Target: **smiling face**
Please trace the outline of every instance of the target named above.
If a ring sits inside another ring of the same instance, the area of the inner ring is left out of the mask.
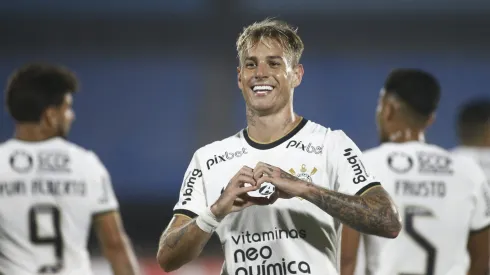
[[[238,85],[242,92],[248,108],[261,114],[267,114],[274,113],[291,104],[294,90],[301,82],[303,72],[303,68],[301,64],[293,65],[291,56],[276,39],[268,38],[262,38],[258,42],[243,53],[241,57],[241,63],[238,69]]]

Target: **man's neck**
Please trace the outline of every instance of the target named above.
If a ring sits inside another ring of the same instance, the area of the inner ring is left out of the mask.
[[[301,120],[301,117],[294,113],[291,108],[286,108],[276,113],[262,116],[247,107],[247,121],[248,127],[247,129],[249,137],[253,140],[259,143],[271,143],[283,137],[298,125]]]
[[[45,128],[38,124],[30,123],[24,123],[22,124],[17,124],[15,127],[15,131],[14,136],[15,138],[20,140],[33,142],[46,140],[54,137],[56,136],[50,132],[52,131],[47,131]]]
[[[391,135],[390,133],[389,140],[390,142],[401,143],[415,141],[421,142],[425,142],[425,133],[423,130],[419,129],[415,129],[405,128],[407,129],[395,131]]]

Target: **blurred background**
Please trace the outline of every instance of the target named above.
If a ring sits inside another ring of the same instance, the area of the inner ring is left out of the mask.
[[[277,17],[297,26],[306,47],[302,60],[306,71],[303,82],[295,94],[295,109],[307,118],[335,129],[343,129],[363,150],[377,145],[374,113],[379,91],[389,70],[399,67],[416,67],[430,71],[441,81],[443,96],[436,123],[428,132],[427,141],[449,148],[456,145],[454,121],[458,105],[478,95],[490,95],[488,84],[490,77],[490,0],[414,0],[408,1],[374,0],[367,1],[309,0],[190,0],[168,1],[142,0],[135,1],[5,0],[0,2],[0,75],[5,86],[8,75],[17,67],[32,61],[46,61],[64,64],[76,72],[82,83],[82,89],[75,99],[76,120],[70,139],[96,152],[110,171],[126,227],[147,274],[165,274],[157,268],[155,258],[159,235],[171,218],[183,175],[194,151],[209,142],[232,135],[245,126],[244,104],[236,82],[236,60],[235,40],[244,26],[267,17]],[[200,260],[174,274],[218,274],[222,260],[221,248],[215,237],[205,250]],[[0,107],[0,138],[4,140],[12,136],[12,124],[2,103]],[[93,253],[95,274],[110,274],[93,238],[89,246]]]

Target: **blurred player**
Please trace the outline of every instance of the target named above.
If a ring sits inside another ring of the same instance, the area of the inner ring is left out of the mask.
[[[397,69],[389,75],[381,92],[377,110],[377,122],[382,145],[365,152],[366,160],[376,164],[375,171],[401,211],[404,228],[396,240],[391,240],[371,236],[363,235],[365,254],[366,274],[386,275],[401,274],[420,274],[433,275],[464,274],[479,275],[488,274],[490,209],[490,191],[483,172],[473,160],[455,155],[435,145],[424,143],[424,133],[433,121],[440,97],[440,88],[437,80],[431,75],[423,71],[412,69]],[[352,275],[360,235],[357,231],[344,227],[342,247],[342,275]]]
[[[490,180],[490,98],[480,98],[471,101],[464,105],[462,107],[458,115],[457,124],[457,129],[460,145],[452,150],[454,153],[470,157],[476,160],[484,170],[488,179]]]
[[[77,90],[77,78],[69,71],[61,67],[47,64],[29,64],[16,71],[10,78],[6,91],[6,101],[9,112],[15,123],[15,137],[0,145],[0,274],[10,275],[55,274],[86,275],[91,273],[90,258],[86,247],[91,225],[93,224],[105,256],[109,261],[115,274],[137,274],[137,263],[124,230],[118,210],[118,203],[113,192],[109,175],[105,167],[94,153],[65,140],[74,119],[72,94]]]
[[[248,127],[235,135],[200,148],[194,155],[183,180],[180,198],[174,209],[175,216],[163,234],[159,245],[158,262],[165,271],[175,270],[198,256],[215,229],[222,243],[226,259],[221,274],[338,274],[338,247],[341,223],[345,223],[363,232],[393,238],[397,236],[401,226],[398,214],[388,195],[363,164],[362,154],[355,144],[341,131],[334,131],[301,117],[293,112],[293,90],[302,83],[303,67],[299,62],[304,45],[295,30],[284,22],[266,20],[246,27],[236,43],[239,57],[238,83],[245,100]]]

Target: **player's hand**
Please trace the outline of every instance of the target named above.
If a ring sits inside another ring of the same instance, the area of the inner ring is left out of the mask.
[[[270,200],[265,198],[254,198],[247,195],[247,192],[258,190],[260,186],[255,180],[252,168],[245,166],[243,166],[229,182],[218,199],[211,207],[211,211],[217,218],[221,219],[232,212],[237,212],[243,210],[243,209],[252,205],[266,205],[270,203]]]
[[[258,186],[265,182],[268,182],[274,185],[276,189],[275,199],[280,198],[288,199],[294,197],[301,196],[301,194],[304,189],[306,183],[300,179],[282,170],[282,169],[263,162],[259,162],[253,170],[254,174],[254,178],[256,181]]]

